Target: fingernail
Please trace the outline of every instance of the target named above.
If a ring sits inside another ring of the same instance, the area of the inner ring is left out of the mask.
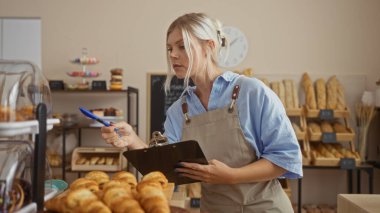
[[[179,162],[175,164],[177,167],[183,167],[185,165],[183,163]]]

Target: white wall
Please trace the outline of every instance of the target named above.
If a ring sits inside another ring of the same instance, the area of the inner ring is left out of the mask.
[[[367,76],[366,89],[374,89],[374,82],[380,78],[380,1],[376,0],[265,0],[242,0],[238,1],[224,0],[193,1],[177,0],[145,1],[121,0],[105,1],[101,0],[83,1],[18,0],[14,1],[0,0],[0,17],[40,17],[42,21],[42,66],[47,78],[75,81],[65,74],[80,68],[69,63],[70,59],[79,55],[82,47],[87,47],[90,55],[98,57],[101,62],[92,68],[103,73],[98,79],[110,80],[109,69],[121,66],[125,71],[124,79],[127,84],[140,89],[140,135],[145,139],[146,113],[146,72],[166,71],[165,48],[165,35],[167,26],[178,16],[186,12],[205,12],[222,20],[225,24],[238,27],[245,33],[249,41],[250,48],[246,60],[236,69],[253,68],[254,72],[262,75],[279,73],[300,75],[307,70],[313,76],[336,74],[342,76],[362,75]],[[351,83],[346,86],[360,94],[363,87]],[[315,195],[309,192],[310,200],[324,200],[323,194]],[[335,175],[336,180],[326,184],[326,189],[336,186],[333,184],[341,180],[340,175]],[[309,177],[316,173],[305,173]],[[334,203],[334,199],[330,197],[329,202]]]

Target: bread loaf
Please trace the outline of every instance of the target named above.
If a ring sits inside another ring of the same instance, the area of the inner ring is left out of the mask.
[[[318,124],[314,122],[310,122],[308,125],[311,129],[313,133],[321,133],[322,131],[320,125],[318,125]]]
[[[291,80],[284,80],[283,83],[284,81],[285,89],[285,96],[286,108],[290,109],[294,109],[295,107],[293,97],[293,81]]]
[[[334,124],[334,131],[337,133],[347,133],[349,132],[345,126],[337,122],[335,123]]]
[[[304,73],[302,79],[302,85],[304,89],[306,98],[306,106],[310,109],[317,109],[316,101],[315,96],[314,88],[311,80],[308,74],[306,73]]]
[[[327,133],[333,133],[334,131],[334,130],[332,126],[329,122],[325,121],[322,121],[321,124],[321,128],[322,132]]]
[[[337,107],[337,92],[338,84],[336,78],[336,76],[333,76],[328,80],[327,85],[327,109],[335,110]]]
[[[294,81],[292,81],[292,85],[293,91],[292,93],[293,97],[293,104],[295,108],[299,108],[300,107],[299,104],[298,88],[299,87],[295,85]]]
[[[326,87],[325,82],[323,78],[319,78],[315,83],[316,92],[317,96],[317,103],[318,109],[326,109]]]
[[[344,92],[344,89],[341,83],[339,82],[338,81],[337,96],[337,109],[340,110],[345,110],[346,108],[346,104]]]

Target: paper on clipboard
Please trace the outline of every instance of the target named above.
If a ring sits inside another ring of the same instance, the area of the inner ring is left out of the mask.
[[[178,162],[190,162],[202,164],[208,164],[207,160],[197,141],[190,140],[176,143],[142,149],[126,151],[123,154],[132,165],[143,175],[153,171],[161,171],[167,178],[169,182],[173,182],[178,185],[183,184],[198,182],[199,181],[185,177],[181,177],[174,171],[177,166]]]

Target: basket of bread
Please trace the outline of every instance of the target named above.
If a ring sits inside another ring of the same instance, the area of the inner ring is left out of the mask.
[[[347,148],[338,143],[328,144],[320,142],[318,143],[311,143],[311,156],[313,165],[320,166],[339,166],[341,158],[351,158],[355,159],[356,166],[357,165],[359,165],[361,161],[358,153]]]
[[[167,179],[160,171],[152,172],[145,175],[140,182],[137,182],[136,177],[131,173],[124,171],[116,173],[110,178],[106,173],[99,171],[93,171],[88,173],[82,178],[77,179],[71,183],[69,189],[55,197],[45,202],[45,207],[48,211],[57,212],[75,212],[88,213],[92,212],[103,213],[111,213],[134,212],[138,213],[163,212],[161,213],[170,212],[169,201],[171,198],[174,188],[174,183],[168,183]]]
[[[73,171],[90,171],[94,170],[107,171],[121,171],[127,167],[127,159],[121,154],[126,150],[122,148],[110,147],[78,147],[73,150],[71,165]]]

